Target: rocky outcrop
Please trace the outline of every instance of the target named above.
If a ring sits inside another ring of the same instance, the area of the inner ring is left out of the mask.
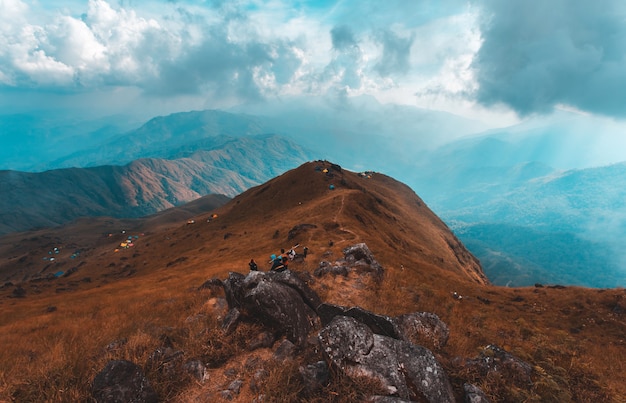
[[[324,354],[333,365],[349,377],[354,378],[367,378],[373,382],[378,382],[388,395],[406,399],[436,403],[455,402],[451,386],[445,371],[428,349],[403,341],[373,333],[370,328],[353,318],[344,316],[336,316],[329,324],[320,331],[318,338]]]
[[[318,312],[323,326],[327,325],[337,316],[346,316],[351,317],[368,326],[373,333],[379,334],[398,339],[400,338],[393,318],[383,315],[379,315],[359,307],[350,307],[350,308],[327,303],[322,303],[318,308]]]
[[[448,327],[436,314],[425,312],[416,312],[394,317],[376,314],[359,307],[347,307],[326,303],[322,303],[318,308],[318,314],[323,326],[329,324],[333,318],[340,315],[351,317],[368,326],[373,333],[407,341],[418,345],[422,345],[434,349],[440,349],[446,345],[449,335],[449,331]]]
[[[120,360],[111,361],[95,376],[92,386],[92,396],[94,400],[99,403],[154,403],[158,402],[158,396],[150,384],[140,367],[130,361]]]
[[[223,288],[229,309],[223,320],[222,327],[227,333],[232,332],[240,321],[255,321],[265,328],[256,336],[251,336],[247,346],[249,350],[274,347],[273,361],[289,362],[311,354],[325,360],[299,367],[303,398],[321,393],[331,380],[334,373],[340,373],[358,382],[363,381],[370,385],[380,385],[375,396],[362,396],[372,402],[419,402],[440,403],[456,401],[448,375],[430,350],[439,350],[446,345],[449,335],[449,328],[435,313],[415,312],[393,317],[374,313],[357,306],[347,307],[322,302],[305,280],[314,281],[310,276],[286,270],[281,272],[252,271],[248,274],[232,273],[223,281],[212,279],[200,288],[213,290],[219,285]],[[505,371],[506,375],[520,379],[525,386],[529,385],[531,367],[495,346],[488,346],[480,357],[475,359],[463,359],[463,368],[479,377],[494,371]],[[381,279],[384,271],[367,246],[362,243],[344,249],[344,258],[333,262],[322,262],[314,274],[320,276],[327,274],[371,274]],[[479,388],[468,383],[457,393],[469,402],[488,402],[487,397]],[[224,399],[231,399],[239,393],[239,388],[226,388],[221,392]],[[252,379],[250,389],[259,392],[262,379]],[[316,347],[315,352],[310,349],[312,342]],[[316,333],[317,344],[311,340]],[[169,362],[166,354],[161,361]],[[197,380],[203,375],[198,371]]]
[[[371,251],[364,242],[348,247],[343,250],[344,258],[337,260],[334,262],[322,261],[314,272],[315,276],[320,277],[327,274],[342,275],[346,275],[350,272],[355,272],[359,274],[370,273],[380,280],[384,273],[384,269],[374,257]]]
[[[321,301],[315,292],[293,272],[288,270],[281,272],[251,272],[246,276],[236,273],[230,273],[228,279],[223,281],[223,285],[230,311],[227,316],[229,329],[233,327],[238,320],[245,319],[258,321],[280,333],[284,333],[290,341],[299,346],[303,345],[318,319],[317,318],[316,310]],[[236,311],[236,315],[230,314]]]
[[[330,262],[326,261],[322,261],[315,270],[314,273],[315,276],[320,277],[330,274],[337,276],[337,275],[346,276],[348,275],[349,269],[346,265],[342,265],[340,261],[339,264],[334,264]]]
[[[487,345],[481,352],[478,358],[463,360],[462,366],[471,372],[473,372],[479,377],[484,377],[491,373],[496,373],[509,380],[518,387],[526,389],[532,385],[532,381],[531,377],[533,370],[532,366],[528,363],[499,347],[495,345]]]
[[[393,319],[396,329],[402,339],[416,344],[425,346],[432,349],[438,350],[446,345],[449,337],[449,331],[448,327],[436,314],[427,312],[416,312],[398,316]]]
[[[467,384],[467,383],[463,385],[465,395],[464,399],[464,403],[490,403],[490,401],[487,397],[485,393],[478,387],[472,384]]]
[[[328,384],[330,380],[330,371],[325,361],[319,361],[312,364],[300,367],[299,370],[304,386],[305,392],[309,394],[314,393],[320,390]]]

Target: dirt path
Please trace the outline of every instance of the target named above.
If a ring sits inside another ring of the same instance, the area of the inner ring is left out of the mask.
[[[356,238],[357,238],[357,234],[345,227],[343,225],[338,219],[343,212],[345,205],[345,195],[341,194],[341,206],[336,212],[333,218],[333,222],[339,225],[339,230],[342,232],[351,234],[353,236],[349,239],[345,238],[347,237],[342,237],[334,243],[340,243],[344,242],[351,241]]]

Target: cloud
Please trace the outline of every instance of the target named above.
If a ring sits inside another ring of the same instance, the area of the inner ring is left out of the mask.
[[[55,90],[62,89],[68,90],[95,87],[104,82],[127,85],[154,72],[151,63],[151,58],[142,58],[142,51],[149,42],[150,34],[158,30],[161,36],[167,35],[167,31],[161,29],[155,20],[147,20],[123,9],[115,10],[104,0],[90,0],[88,7],[88,11],[80,18],[55,13],[54,17],[44,18],[44,24],[33,23],[35,13],[19,0],[5,0],[12,4],[13,16],[20,24],[5,24],[1,34],[4,40],[0,46],[0,59],[3,76],[10,78],[3,83],[12,86]],[[160,55],[167,56],[167,48],[159,47]]]
[[[384,30],[376,37],[376,41],[380,43],[383,47],[383,52],[379,62],[376,64],[375,69],[383,76],[388,76],[395,73],[402,74],[406,74],[410,69],[410,53],[415,37],[413,34],[408,37],[403,37],[390,30]]]
[[[330,32],[334,53],[333,59],[326,68],[327,76],[338,85],[338,90],[342,93],[347,90],[352,89],[352,90],[361,88],[363,79],[363,53],[352,30],[347,25],[340,25],[332,28]]]
[[[626,51],[626,3],[620,0],[556,0],[552,1],[530,0],[482,0],[482,19],[480,25],[483,42],[472,64],[477,84],[476,99],[481,103],[488,106],[504,104],[512,108],[521,116],[551,112],[557,105],[565,105],[589,112],[620,117],[626,117]]]
[[[357,42],[352,31],[347,25],[342,25],[331,28],[333,29],[330,32],[332,40],[333,49],[339,52],[349,52],[358,46]]]
[[[0,96],[8,97],[9,90],[73,94],[91,92],[97,95],[105,92],[143,94],[145,103],[158,99],[169,102],[176,98],[203,100],[199,107],[219,107],[283,96],[338,94],[345,96],[370,94],[378,96],[395,91],[392,101],[414,102],[414,94],[425,82],[447,80],[450,61],[467,54],[455,33],[435,37],[429,29],[458,30],[462,26],[452,20],[455,15],[462,12],[463,0],[406,2],[394,0],[384,3],[346,0],[321,3],[301,0],[239,1],[163,0],[148,2],[89,0],[87,4],[77,0],[62,0],[63,8],[30,8],[25,0],[0,0],[7,12],[0,17]],[[440,74],[435,80],[427,74]]]

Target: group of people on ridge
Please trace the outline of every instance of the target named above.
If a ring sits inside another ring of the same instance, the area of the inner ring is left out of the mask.
[[[275,254],[271,254],[269,263],[271,264],[270,271],[282,272],[288,268],[289,262],[294,260],[297,255],[295,249],[300,245],[298,244],[291,248],[288,252],[285,252],[285,249],[281,249],[281,253],[277,255]],[[258,271],[258,265],[252,258],[249,263],[249,267],[251,271]],[[303,249],[303,253],[302,255],[305,259],[308,253],[308,249],[306,246]]]

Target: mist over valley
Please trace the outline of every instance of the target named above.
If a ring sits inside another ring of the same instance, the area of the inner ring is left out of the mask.
[[[231,197],[304,162],[319,158],[338,162],[352,171],[380,171],[408,184],[441,216],[481,261],[494,284],[516,286],[550,282],[612,288],[625,285],[621,241],[626,235],[624,192],[617,184],[626,181],[626,167],[620,161],[618,137],[611,129],[592,137],[583,131],[604,121],[564,112],[529,123],[496,130],[474,132],[481,124],[451,115],[383,104],[364,98],[333,109],[320,103],[295,102],[270,108],[272,115],[254,115],[213,110],[181,113],[153,118],[131,131],[103,134],[109,124],[82,135],[90,141],[66,143],[65,149],[48,160],[41,158],[27,168],[47,167],[47,172],[33,173],[3,171],[5,232],[63,223],[79,217],[105,215],[130,218],[150,214],[214,192]],[[100,192],[121,193],[110,186],[109,172],[137,179],[123,185],[122,207],[113,207],[106,196],[92,197]],[[19,126],[14,126],[14,151],[27,146],[29,135],[19,135]],[[87,123],[73,126],[67,121],[69,139]],[[38,148],[52,148],[59,140],[57,135],[49,146],[40,138]],[[81,172],[67,167],[84,169],[82,179],[70,176]],[[23,185],[25,176],[31,178],[31,185]],[[55,177],[70,183],[61,186]],[[86,191],[93,196],[74,196]],[[8,115],[6,122],[18,119]],[[7,159],[5,168],[12,167]]]

